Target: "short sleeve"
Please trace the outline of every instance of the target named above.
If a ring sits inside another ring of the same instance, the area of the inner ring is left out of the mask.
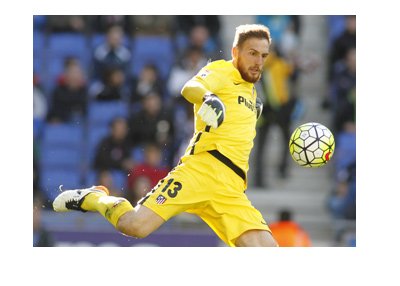
[[[200,70],[196,76],[192,79],[200,83],[208,90],[216,94],[223,86],[223,81],[220,72],[218,72],[218,70],[210,68],[208,65]]]

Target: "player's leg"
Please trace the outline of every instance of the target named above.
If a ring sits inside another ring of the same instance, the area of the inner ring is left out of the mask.
[[[165,221],[163,218],[150,209],[146,207],[141,205],[137,205],[133,211],[129,211],[123,214],[119,219],[115,228],[126,235],[138,238],[144,238],[146,237],[160,227]]]
[[[139,205],[135,209],[125,198],[110,196],[109,195],[108,189],[103,186],[95,186],[86,189],[70,190],[64,191],[54,200],[53,205],[54,210],[58,212],[63,212],[72,210],[87,211],[97,211],[104,217],[118,230],[127,235],[139,238],[145,237],[158,228],[165,222],[159,215],[147,208]]]
[[[279,245],[277,243],[269,231],[253,229],[254,230],[249,230],[240,235],[235,241],[235,246],[242,247],[275,247]]]

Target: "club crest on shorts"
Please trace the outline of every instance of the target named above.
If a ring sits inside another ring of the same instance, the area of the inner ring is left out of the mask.
[[[156,203],[158,204],[162,204],[167,200],[163,195],[159,195],[156,199]]]

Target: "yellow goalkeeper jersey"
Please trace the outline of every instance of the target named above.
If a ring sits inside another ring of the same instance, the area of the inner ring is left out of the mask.
[[[249,167],[248,163],[251,150],[253,146],[253,140],[256,134],[255,125],[256,127],[256,90],[254,84],[245,81],[241,76],[240,72],[236,69],[231,61],[219,60],[210,63],[200,70],[192,79],[200,83],[209,91],[217,95],[225,105],[225,117],[223,123],[216,129],[206,125],[197,114],[201,104],[194,104],[195,122],[195,133],[182,159],[189,155],[211,150],[217,150],[229,159],[247,174]]]

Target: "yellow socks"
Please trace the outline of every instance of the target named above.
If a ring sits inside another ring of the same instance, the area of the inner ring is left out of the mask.
[[[85,197],[81,206],[82,209],[89,211],[97,211],[111,223],[115,228],[119,218],[125,213],[134,209],[132,205],[125,198],[110,196],[102,193],[92,192]]]

